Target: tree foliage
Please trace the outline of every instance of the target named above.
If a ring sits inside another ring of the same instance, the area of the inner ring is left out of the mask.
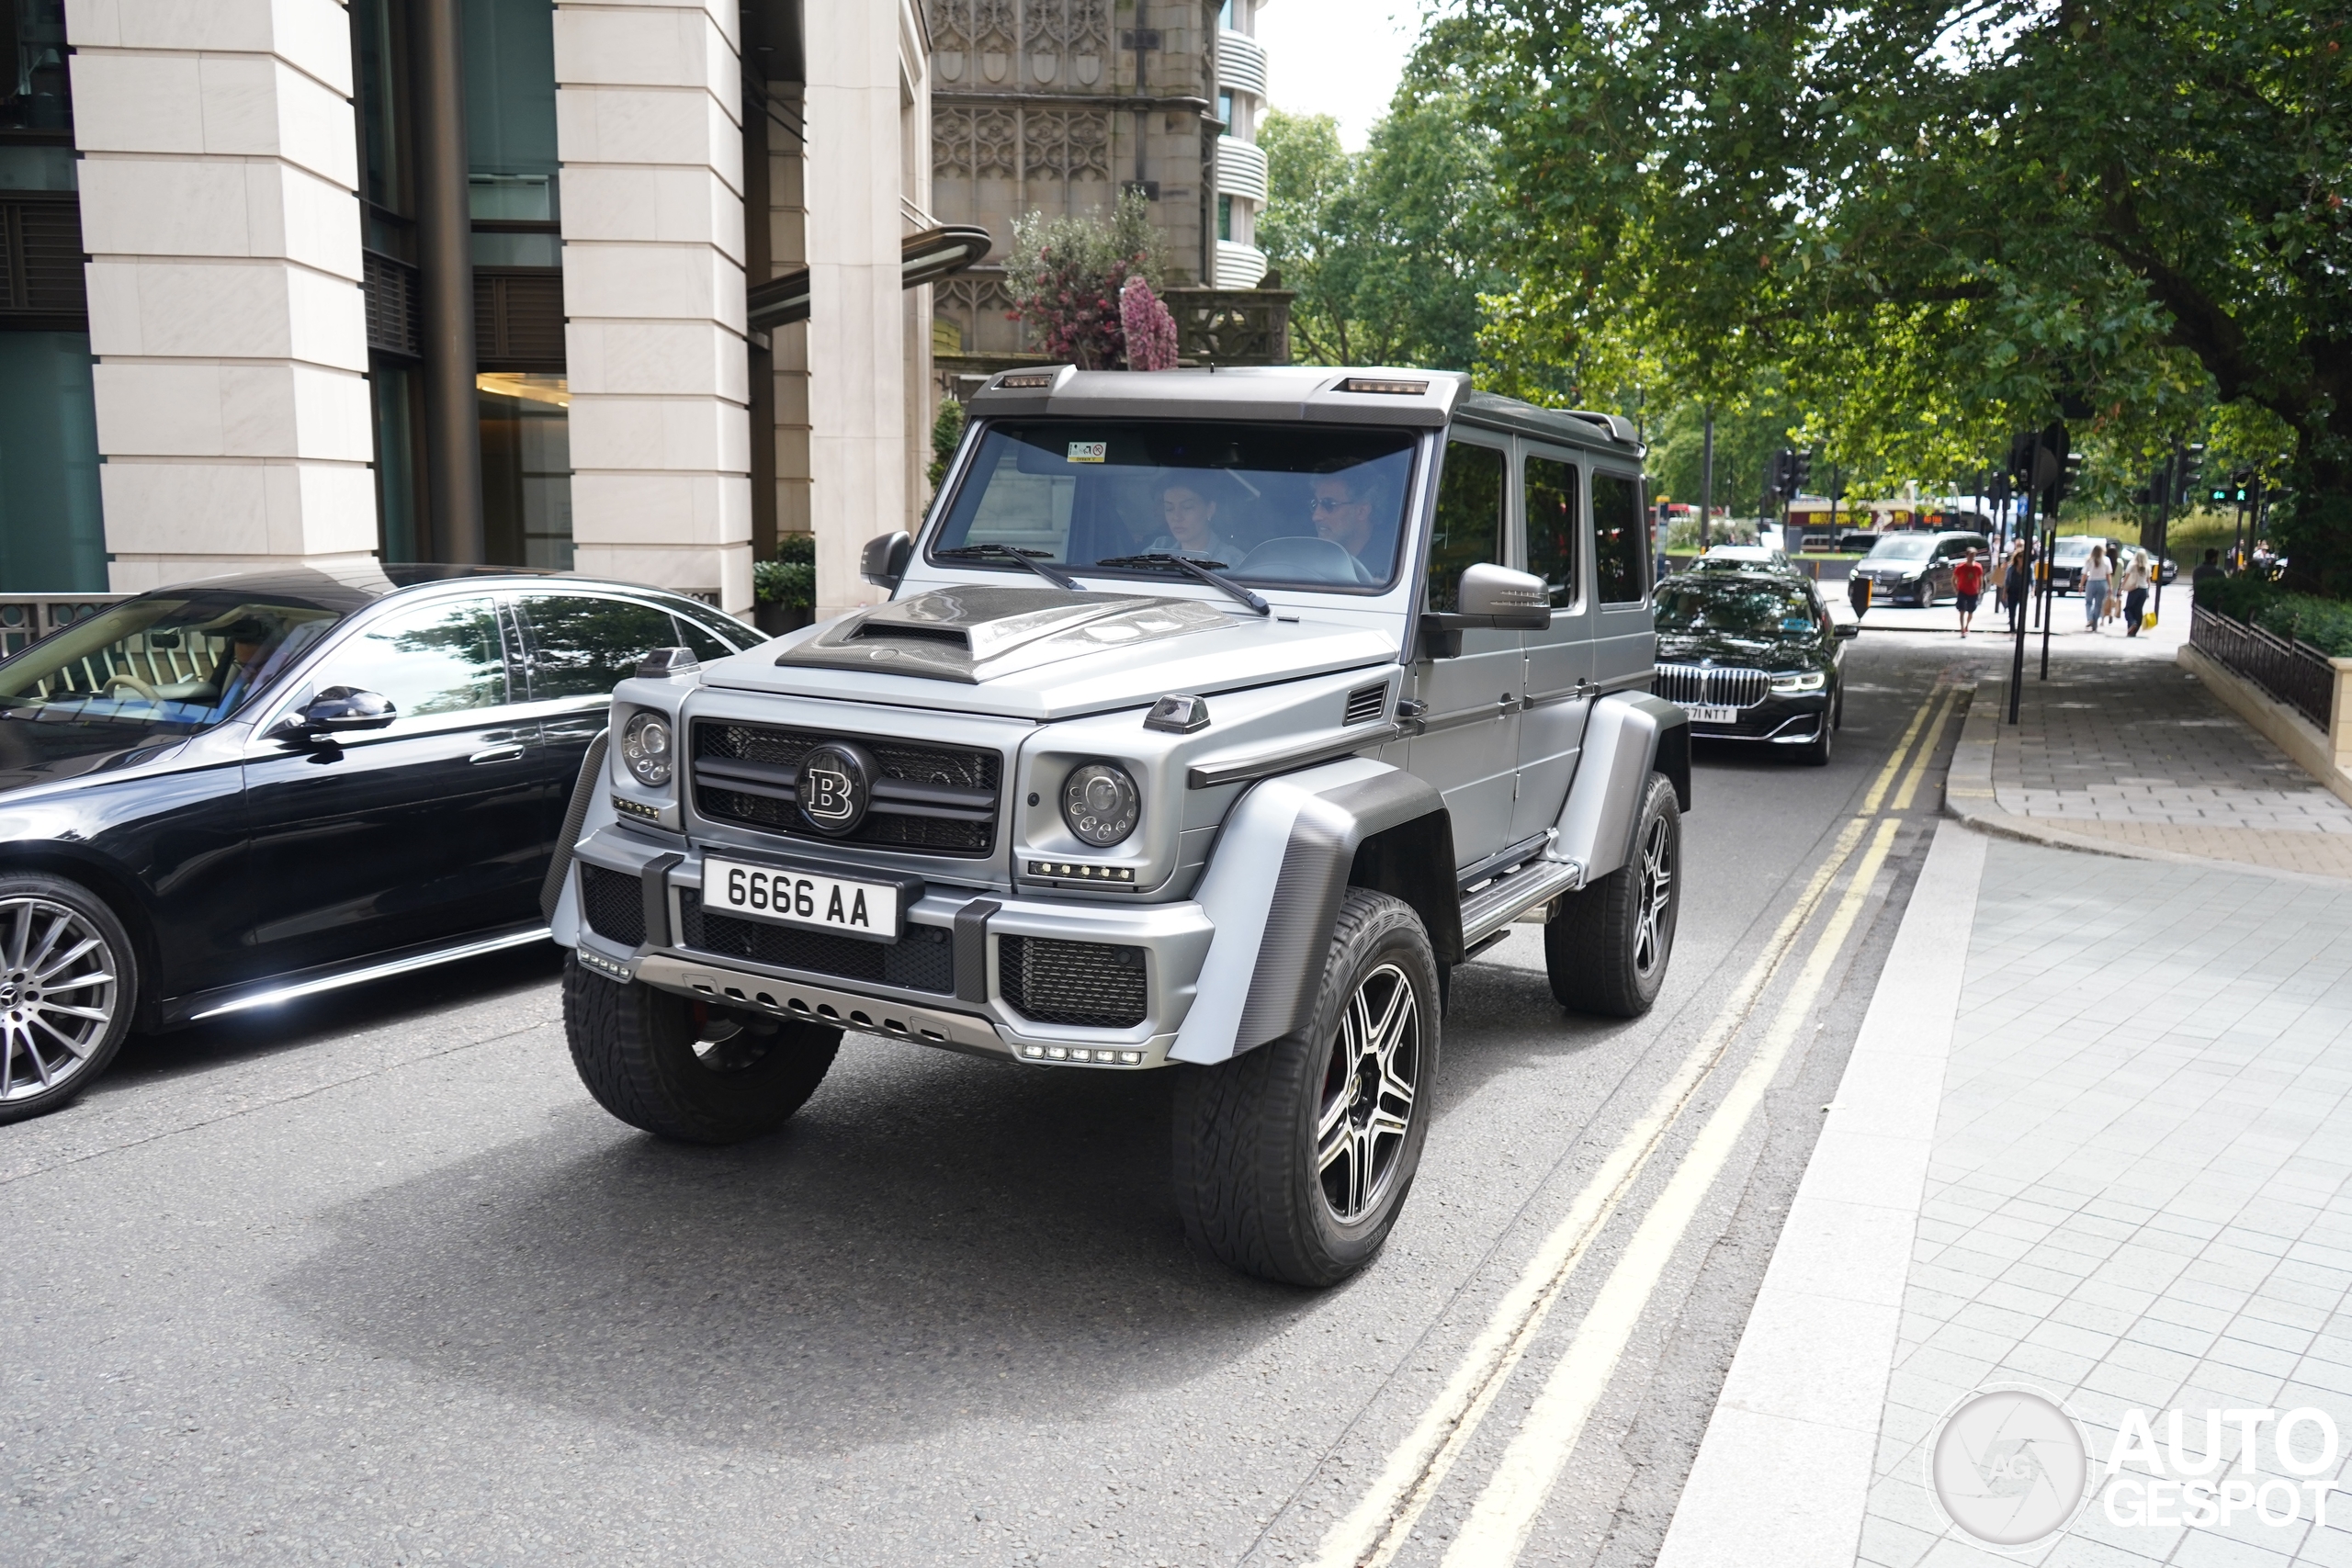
[[[1126,339],[1121,311],[1122,289],[1131,277],[1157,283],[1167,276],[1166,241],[1153,222],[1149,200],[1139,191],[1124,192],[1108,220],[1088,216],[1048,218],[1035,209],[1013,221],[1013,243],[1005,265],[1005,285],[1015,311],[1029,327],[1045,353],[1088,369],[1121,368],[1126,362]]]
[[[1408,82],[1361,155],[1343,152],[1332,118],[1270,113],[1259,134],[1270,169],[1269,202],[1258,223],[1258,242],[1296,298],[1291,328],[1295,356],[1311,363],[1385,364],[1467,370],[1476,355],[1483,295],[1509,287],[1503,265],[1511,249],[1493,172],[1494,136],[1476,123],[1463,93]]]
[[[2121,476],[2221,409],[2251,447],[2290,440],[2297,560],[2340,592],[2352,583],[2352,250],[2343,187],[2352,176],[2352,74],[2344,7],[2313,0],[1987,0],[1960,7],[1893,0],[1831,6],[1824,0],[1471,0],[1423,45],[1466,76],[1517,240],[1515,277],[1486,327],[1490,360],[1522,382],[1623,376],[1651,355],[1690,394],[1734,404],[1769,373],[1859,468],[1966,468],[2004,448],[2007,432],[2063,413]]]

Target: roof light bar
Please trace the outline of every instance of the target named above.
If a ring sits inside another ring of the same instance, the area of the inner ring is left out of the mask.
[[[1341,380],[1334,389],[1340,393],[1420,396],[1427,392],[1430,384],[1425,380],[1383,379],[1351,377]]]

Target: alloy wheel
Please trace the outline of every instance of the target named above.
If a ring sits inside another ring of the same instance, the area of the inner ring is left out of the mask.
[[[1634,944],[1634,960],[1637,972],[1647,976],[1664,961],[1666,935],[1672,906],[1674,874],[1672,833],[1666,818],[1654,818],[1645,836],[1639,863],[1639,909]]]
[[[1411,1125],[1421,1073],[1421,1022],[1417,994],[1402,967],[1384,963],[1361,980],[1344,1010],[1325,1068],[1317,1126],[1317,1180],[1332,1215],[1342,1223],[1360,1220],[1383,1200],[1396,1172]]]
[[[49,1093],[77,1076],[108,1036],[118,1004],[117,961],[102,934],[84,914],[65,904],[38,896],[0,899],[0,1102],[17,1101]]]

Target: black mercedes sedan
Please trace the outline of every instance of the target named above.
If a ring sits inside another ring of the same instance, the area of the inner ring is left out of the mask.
[[[1830,761],[1834,732],[1843,721],[1840,667],[1845,641],[1858,633],[1857,626],[1836,623],[1813,582],[1775,573],[1715,571],[1672,576],[1660,582],[1653,598],[1657,649],[1653,692],[1689,711],[1692,737],[1790,747],[1806,763],[1824,766]]]
[[[130,1029],[159,1030],[545,939],[539,896],[582,756],[605,721],[611,690],[650,649],[681,646],[715,659],[757,644],[759,633],[698,601],[638,586],[503,570],[392,567],[346,577],[303,571],[206,580],[120,601],[0,660],[0,1122],[55,1110],[103,1071]]]

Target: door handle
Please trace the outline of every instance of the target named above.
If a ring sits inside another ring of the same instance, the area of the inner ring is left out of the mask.
[[[469,763],[481,764],[519,760],[525,755],[525,748],[519,741],[492,746],[472,753],[468,759]]]

